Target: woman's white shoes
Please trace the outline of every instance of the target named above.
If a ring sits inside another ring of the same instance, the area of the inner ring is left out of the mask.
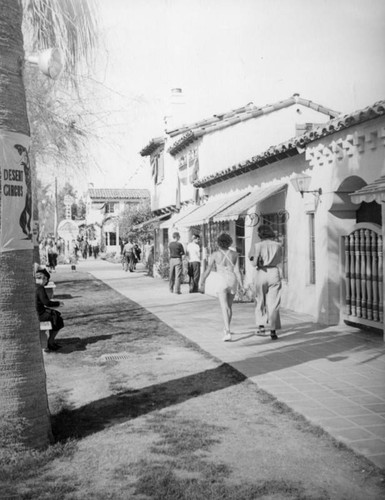
[[[224,330],[224,334],[223,341],[226,342],[231,341],[232,339],[231,333],[228,331]]]

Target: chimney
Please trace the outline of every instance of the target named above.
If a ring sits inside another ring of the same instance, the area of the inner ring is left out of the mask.
[[[165,126],[166,131],[170,131],[174,129],[179,127],[184,124],[184,117],[186,104],[185,101],[185,97],[181,88],[172,88],[171,91],[167,110],[166,115],[164,118]]]

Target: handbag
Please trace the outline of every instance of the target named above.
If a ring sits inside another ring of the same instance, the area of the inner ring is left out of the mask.
[[[264,266],[264,262],[262,257],[260,255],[257,257],[256,268],[258,269]]]

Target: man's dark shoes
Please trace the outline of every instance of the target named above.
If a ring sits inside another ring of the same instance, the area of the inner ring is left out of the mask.
[[[272,340],[277,340],[278,338],[278,337],[275,331],[271,331],[270,334]]]
[[[48,347],[43,350],[46,352],[53,352],[59,350],[61,346],[59,344],[53,343],[55,344],[51,344],[47,346]]]

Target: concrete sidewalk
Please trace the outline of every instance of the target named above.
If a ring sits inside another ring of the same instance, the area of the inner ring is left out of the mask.
[[[91,273],[117,291],[145,308],[183,335],[217,358],[231,365],[263,389],[357,452],[365,456],[380,467],[385,468],[385,345],[381,335],[344,326],[327,327],[314,323],[310,316],[302,315],[285,310],[281,311],[283,328],[277,341],[254,336],[253,304],[234,304],[232,330],[234,339],[231,343],[222,341],[223,329],[218,300],[201,294],[188,294],[188,285],[182,285],[182,295],[170,294],[167,281],[150,278],[140,269],[133,273],[125,273],[119,265],[97,260],[79,261],[78,269]]]

